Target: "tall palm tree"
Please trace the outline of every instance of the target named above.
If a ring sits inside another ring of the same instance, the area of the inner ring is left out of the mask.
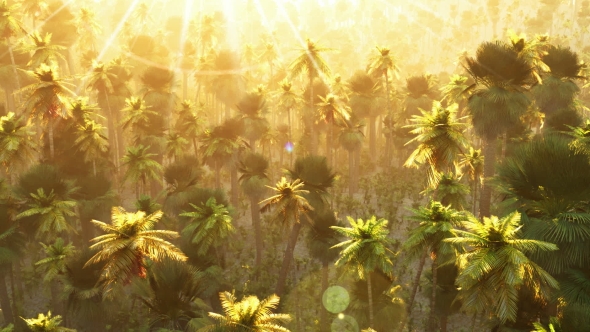
[[[368,67],[368,73],[372,75],[377,75],[383,77],[385,82],[386,99],[387,107],[386,112],[389,116],[392,111],[390,100],[390,95],[389,74],[391,73],[397,76],[399,70],[396,64],[397,61],[391,53],[389,48],[376,46],[378,53],[370,58],[370,63]]]
[[[62,322],[62,316],[58,315],[52,317],[51,310],[46,315],[42,313],[38,314],[38,318],[27,318],[29,319],[22,318],[24,321],[28,329],[33,332],[75,332],[75,330],[67,328],[60,326]]]
[[[457,260],[460,270],[456,283],[461,289],[459,295],[464,307],[479,313],[492,311],[502,324],[516,320],[518,306],[519,290],[527,288],[535,292],[539,298],[548,299],[548,292],[559,287],[558,282],[547,272],[536,263],[527,257],[527,254],[543,251],[554,251],[558,249],[556,245],[546,242],[522,238],[521,227],[521,213],[514,212],[502,218],[494,216],[480,220],[469,214],[467,220],[463,221],[463,229],[453,229],[456,237],[443,240],[458,245],[463,245],[466,252],[460,255]]]
[[[468,98],[468,94],[465,92],[469,89],[468,77],[456,74],[450,77],[450,82],[446,85],[441,88],[442,95],[443,97],[441,101],[445,102],[449,105],[455,103],[458,105],[458,114],[463,116],[463,112],[467,104]]]
[[[78,34],[80,37],[78,41],[79,45],[81,49],[88,49],[92,51],[96,51],[96,41],[98,37],[102,32],[102,26],[98,22],[96,18],[96,12],[89,8],[81,7],[76,16],[76,25]]]
[[[315,105],[318,106],[318,114],[321,120],[325,121],[329,127],[328,133],[326,135],[326,153],[329,166],[333,164],[332,157],[332,150],[334,147],[333,140],[334,136],[333,131],[334,127],[338,121],[345,121],[349,119],[350,115],[350,110],[346,104],[333,94],[328,94],[325,98],[320,96],[321,102]]]
[[[65,49],[65,47],[51,43],[51,33],[46,33],[42,36],[37,30],[28,36],[29,38],[28,43],[24,43],[19,47],[21,52],[32,53],[31,58],[27,66],[33,69],[39,68],[43,64],[50,66],[58,66],[60,60],[65,62],[65,58],[62,53]]]
[[[136,183],[136,198],[139,198],[140,190],[140,184],[141,186],[141,193],[145,193],[148,180],[158,179],[162,170],[162,166],[157,161],[153,159],[154,154],[148,152],[149,146],[140,145],[136,147],[130,147],[127,149],[127,153],[122,159],[122,166],[128,166],[123,177],[123,182],[130,180]]]
[[[393,265],[391,258],[394,254],[388,247],[391,241],[388,237],[389,230],[387,228],[388,221],[381,218],[378,219],[374,216],[366,220],[358,219],[356,221],[348,215],[347,219],[352,227],[347,227],[331,226],[335,231],[346,238],[346,240],[335,245],[331,248],[341,248],[340,255],[336,262],[336,266],[345,266],[347,270],[356,274],[360,280],[367,280],[367,288],[369,303],[369,325],[374,326],[374,320],[371,275],[377,269],[387,274],[392,272]]]
[[[278,98],[278,106],[281,111],[286,111],[287,115],[288,131],[288,142],[293,143],[293,138],[292,134],[293,124],[291,112],[299,106],[302,100],[300,96],[292,90],[292,83],[285,79],[280,84],[280,89],[276,94],[276,98]],[[293,162],[291,160],[290,164]]]
[[[70,257],[75,254],[76,251],[74,246],[70,243],[66,244],[62,238],[57,238],[53,243],[48,245],[41,243],[46,257],[36,262],[35,265],[41,269],[44,276],[43,281],[50,284],[51,300],[51,307],[57,311],[61,311],[61,305],[59,299],[58,301],[59,291],[57,280],[66,272],[66,260]]]
[[[238,206],[238,187],[237,164],[236,166],[238,152],[248,146],[240,136],[244,130],[242,122],[236,119],[230,119],[225,121],[222,125],[214,127],[213,130],[208,130],[201,136],[202,146],[201,146],[204,162],[212,164],[215,170],[215,182],[217,190],[221,187],[220,178],[220,173],[221,167],[225,164],[229,164],[230,168],[231,194],[231,201],[234,206]]]
[[[364,124],[359,122],[358,118],[353,113],[348,121],[344,121],[344,125],[341,129],[339,136],[339,141],[341,146],[348,151],[349,165],[349,194],[351,195],[355,192],[358,176],[359,178],[358,170],[360,166],[355,164],[355,154],[359,154],[365,137],[362,130]]]
[[[324,294],[329,285],[329,269],[330,265],[338,256],[338,251],[328,249],[337,244],[339,240],[336,232],[330,227],[339,225],[335,212],[329,209],[325,209],[324,211],[312,213],[311,219],[314,220],[310,230],[307,234],[307,247],[312,257],[318,260],[322,264],[321,281],[321,287],[320,294]],[[328,320],[326,308],[322,308],[320,314],[320,327],[321,331],[328,331]]]
[[[22,90],[31,92],[25,104],[25,109],[31,117],[37,117],[48,122],[48,135],[50,147],[50,155],[52,162],[55,156],[54,143],[54,128],[56,119],[67,117],[66,97],[74,94],[59,77],[57,72],[57,68],[43,64],[33,72],[38,82],[25,86]]]
[[[320,46],[308,38],[304,46],[300,51],[300,55],[290,64],[290,71],[292,76],[297,76],[304,73],[307,73],[308,82],[310,90],[309,102],[309,106],[311,109],[311,114],[315,114],[315,105],[314,101],[315,97],[313,84],[314,78],[319,77],[322,75],[330,75],[331,70],[321,55],[321,53],[332,50],[331,49]],[[317,153],[317,141],[313,127],[310,127],[312,140],[311,151],[312,155]]]
[[[5,0],[0,1],[0,37],[5,39],[7,45],[11,60],[13,68],[14,77],[16,78],[17,86],[17,90],[20,89],[20,83],[18,79],[18,75],[16,66],[14,58],[13,49],[10,39],[17,36],[22,33],[26,33],[23,27],[21,22],[14,16],[15,12],[19,9],[20,5],[18,4],[10,4]]]
[[[17,215],[15,219],[21,219],[27,217],[33,217],[36,224],[36,239],[52,240],[60,234],[68,234],[75,231],[74,226],[68,221],[68,217],[72,217],[76,215],[75,211],[76,201],[64,200],[60,199],[54,191],[45,194],[44,188],[38,188],[36,193],[31,193],[28,199],[26,209]]]
[[[402,115],[401,120],[405,120],[409,119],[414,115],[419,115],[422,109],[423,110],[429,111],[433,106],[433,102],[438,96],[438,90],[435,89],[435,78],[429,74],[415,76],[409,77],[406,81],[404,104],[404,112]]]
[[[215,53],[212,63],[212,70],[214,75],[211,79],[210,85],[211,91],[215,94],[215,98],[220,102],[225,104],[225,120],[229,119],[231,107],[238,103],[243,93],[245,87],[243,78],[240,72],[241,68],[240,60],[237,54],[229,50],[222,50]]]
[[[241,187],[245,194],[249,197],[250,201],[251,216],[255,234],[256,251],[255,268],[261,268],[263,243],[260,216],[260,209],[258,204],[267,190],[269,179],[267,174],[268,170],[268,161],[262,154],[250,153],[243,157],[239,164],[238,170],[243,175],[240,177]]]
[[[276,194],[260,202],[264,204],[260,211],[265,212],[275,209],[273,219],[280,223],[286,228],[292,224],[292,229],[288,241],[277,283],[276,290],[276,294],[283,294],[287,276],[291,263],[298,236],[302,227],[301,216],[307,216],[313,209],[304,195],[310,193],[303,189],[304,185],[299,179],[289,182],[284,176],[277,183],[275,187],[270,187]]]
[[[125,129],[131,128],[134,135],[136,143],[142,142],[150,135],[154,134],[150,129],[153,117],[158,115],[154,109],[146,104],[145,100],[139,97],[131,97],[125,99],[125,107],[122,111],[125,115],[122,121],[122,128]]]
[[[541,112],[545,114],[545,127],[556,130],[565,130],[567,125],[572,126],[576,126],[580,124],[581,120],[576,102],[576,97],[580,93],[580,89],[577,85],[574,80],[583,78],[581,72],[585,65],[578,59],[578,55],[568,48],[552,46],[549,46],[545,52],[541,57],[542,61],[546,64],[549,70],[544,76],[541,84],[537,84],[531,90],[536,104]],[[563,121],[567,119],[570,121]]]
[[[291,317],[287,314],[282,314],[272,313],[272,310],[277,308],[279,304],[279,296],[273,294],[267,298],[261,301],[255,296],[247,296],[238,302],[234,294],[227,292],[221,292],[220,297],[224,315],[210,312],[208,316],[216,322],[200,329],[197,332],[209,332],[222,331],[235,332],[244,331],[261,332],[265,331],[272,332],[288,332],[290,331],[281,325],[290,321]]]
[[[409,132],[417,136],[405,144],[419,143],[417,147],[412,153],[403,166],[410,167],[418,167],[418,165],[427,165],[428,183],[429,187],[434,188],[439,183],[441,173],[451,171],[458,156],[467,144],[467,140],[464,135],[465,128],[467,124],[460,121],[466,118],[456,118],[457,104],[448,107],[444,107],[438,102],[434,102],[431,112],[422,111],[423,116],[414,116],[411,121],[415,123],[404,127],[413,129]]]
[[[186,256],[176,247],[165,239],[178,238],[178,232],[153,229],[155,225],[162,217],[163,213],[160,211],[147,215],[142,210],[134,213],[127,212],[121,207],[113,207],[111,217],[111,225],[95,220],[91,221],[106,233],[93,239],[94,244],[89,249],[98,249],[97,253],[87,261],[86,266],[96,263],[106,262],[101,275],[101,280],[105,281],[107,285],[118,282],[128,283],[133,276],[146,277],[146,259],[157,262],[167,258],[180,261],[186,260]]]
[[[472,187],[471,191],[472,193],[472,213],[476,215],[477,199],[477,194],[483,180],[482,176],[483,174],[484,158],[481,152],[481,149],[474,149],[473,147],[469,147],[469,150],[464,153],[458,164],[461,173],[469,176],[469,181]]]
[[[0,164],[5,167],[7,171],[10,170],[25,169],[35,158],[37,150],[34,138],[34,133],[30,125],[25,122],[13,113],[11,111],[5,116],[0,117]],[[12,175],[13,171],[9,171],[9,179],[12,183],[13,176]]]
[[[229,209],[223,204],[217,204],[216,198],[212,197],[205,203],[198,206],[191,203],[192,211],[187,211],[180,214],[181,217],[187,217],[189,221],[182,231],[182,235],[189,239],[191,243],[197,246],[199,255],[206,256],[210,249],[215,249],[218,260],[221,260],[216,248],[235,231]]]
[[[108,152],[109,148],[109,143],[107,138],[104,134],[104,127],[92,120],[88,120],[83,125],[79,125],[76,129],[77,133],[77,137],[74,143],[76,148],[83,153],[85,162],[92,163],[94,176],[97,176],[96,162]]]
[[[303,195],[314,209],[314,210],[321,211],[329,205],[327,200],[329,195],[329,189],[333,187],[336,175],[333,171],[331,167],[328,166],[326,158],[322,156],[311,156],[301,157],[296,160],[292,169],[286,170],[292,180],[300,180],[303,184],[303,188],[306,192]]]
[[[239,115],[244,127],[244,137],[249,140],[251,150],[256,153],[256,141],[260,139],[269,129],[270,126],[268,120],[261,115],[267,111],[266,99],[264,94],[257,91],[253,91],[244,95],[237,105],[236,107],[241,114]]]
[[[444,262],[453,257],[455,249],[448,243],[443,240],[454,236],[452,230],[461,226],[461,223],[466,217],[460,212],[439,202],[431,200],[427,206],[416,209],[411,209],[412,214],[409,219],[418,223],[410,232],[408,238],[403,245],[403,251],[408,253],[412,257],[420,257],[420,259],[407,309],[409,317],[410,316],[420,281],[421,273],[427,257],[430,256],[432,263],[432,294],[430,300],[430,312],[427,330],[436,330],[435,321],[435,310],[437,282],[437,273],[440,262]],[[404,322],[400,331],[404,330],[403,329]]]
[[[183,156],[186,150],[189,145],[189,141],[185,138],[179,133],[175,132],[169,132],[169,134],[165,136],[166,141],[166,145],[165,150],[168,158],[173,161],[177,160]]]
[[[487,42],[480,45],[474,58],[466,58],[466,68],[471,76],[475,81],[474,90],[468,102],[468,107],[476,134],[484,140],[483,153],[485,159],[484,170],[484,182],[480,200],[480,216],[490,217],[492,188],[488,181],[494,174],[496,159],[496,140],[498,136],[504,134],[507,130],[520,122],[520,118],[526,111],[529,106],[530,101],[525,92],[531,81],[532,68],[530,64],[508,45],[501,42]]]
[[[349,89],[351,90],[351,96],[349,102],[350,109],[358,118],[368,118],[369,124],[369,152],[372,158],[376,158],[377,154],[376,135],[376,119],[381,113],[381,105],[376,103],[378,95],[380,89],[379,84],[373,77],[366,72],[360,70],[355,72],[348,82]]]
[[[87,85],[87,89],[93,89],[97,94],[97,100],[102,109],[107,111],[107,116],[109,135],[115,145],[115,149],[113,151],[113,156],[114,164],[118,167],[120,157],[119,154],[119,139],[116,128],[116,119],[111,107],[111,103],[109,96],[115,92],[114,84],[117,78],[110,65],[99,62],[92,62],[92,69],[89,73],[86,79]]]
[[[175,126],[175,129],[184,137],[192,142],[195,155],[197,157],[198,151],[197,140],[204,130],[204,126],[205,122],[201,112],[205,112],[205,106],[202,102],[196,106],[189,100],[186,100],[181,103],[180,108]]]

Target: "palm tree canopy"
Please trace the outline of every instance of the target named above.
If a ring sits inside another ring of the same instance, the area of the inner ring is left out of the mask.
[[[130,179],[134,181],[142,181],[144,182],[151,179],[157,179],[162,170],[162,166],[155,160],[152,158],[157,155],[149,152],[149,146],[140,145],[136,147],[129,147],[126,154],[122,159],[122,165],[128,165],[127,169],[123,178],[123,181]]]
[[[198,332],[207,332],[224,331],[239,332],[243,331],[262,332],[289,332],[289,330],[281,325],[292,320],[288,314],[279,314],[271,312],[277,308],[280,300],[278,296],[274,294],[261,301],[255,296],[247,296],[238,302],[236,298],[232,293],[226,292],[221,292],[220,297],[221,303],[224,313],[223,315],[210,312],[208,316],[217,322],[198,330]]]
[[[313,208],[304,196],[310,192],[304,189],[304,183],[297,179],[290,182],[283,176],[280,181],[279,180],[275,186],[276,187],[266,186],[276,193],[274,195],[260,202],[260,204],[264,204],[260,212],[266,212],[274,208],[275,218],[282,222],[285,227],[295,222],[300,222],[300,215],[302,214],[306,216]]]
[[[378,269],[387,274],[391,273],[393,265],[390,257],[394,254],[388,247],[391,241],[388,237],[389,231],[387,228],[388,221],[382,218],[378,219],[374,216],[366,220],[358,219],[356,221],[348,215],[347,219],[352,227],[346,227],[332,226],[330,227],[340,234],[348,239],[331,247],[333,248],[341,248],[339,259],[334,264],[348,266],[350,270],[355,272],[360,279],[364,279],[366,274]]]
[[[100,279],[110,283],[121,281],[127,281],[134,275],[145,277],[145,257],[156,262],[168,258],[185,262],[186,257],[178,248],[166,240],[179,237],[177,232],[162,230],[154,230],[154,226],[164,214],[160,211],[147,215],[142,210],[134,213],[127,212],[121,207],[113,207],[111,217],[111,224],[95,220],[91,222],[107,233],[92,239],[93,244],[89,249],[98,249],[97,253],[89,259],[86,265],[102,262],[106,262]]]
[[[0,163],[8,167],[11,165],[18,166],[24,166],[29,162],[35,159],[36,145],[33,139],[34,135],[34,132],[30,125],[26,124],[22,119],[10,111],[7,115],[0,117]]]
[[[526,287],[535,293],[536,297],[547,299],[550,290],[559,288],[558,282],[547,272],[526,256],[541,251],[554,251],[558,249],[556,245],[546,242],[522,238],[521,213],[514,212],[502,218],[494,216],[480,220],[469,214],[467,220],[463,221],[463,229],[454,229],[455,237],[443,240],[451,243],[464,246],[466,252],[460,255],[457,261],[460,271],[455,283],[461,288],[460,297],[465,308],[475,309],[479,312],[485,312],[491,309],[502,323],[516,320],[518,299],[520,287]]]
[[[326,157],[309,155],[309,156],[297,158],[292,169],[286,171],[292,180],[300,180],[303,184],[303,190],[306,192],[302,194],[314,208],[316,210],[321,210],[327,203],[327,198],[329,194],[328,190],[333,187],[336,176],[332,169],[328,166]]]
[[[60,326],[62,321],[61,315],[53,316],[50,311],[46,314],[40,313],[37,318],[27,318],[29,319],[22,318],[29,329],[33,332],[75,332],[75,330],[63,327]]]
[[[310,39],[307,39],[304,47],[300,49],[300,55],[290,64],[290,71],[293,76],[297,76],[305,72],[307,73],[308,77],[313,78],[317,77],[320,73],[329,76],[331,71],[329,67],[320,54],[327,51],[331,51],[331,49],[320,46]]]
[[[199,255],[205,256],[211,248],[219,246],[222,241],[235,231],[232,223],[232,219],[228,207],[223,204],[217,204],[216,198],[212,197],[199,206],[190,203],[193,211],[185,212],[180,214],[181,217],[186,217],[190,219],[187,225],[182,231],[182,235],[190,239],[192,243],[197,245]]]
[[[410,144],[415,142],[419,144],[406,161],[404,166],[409,167],[417,167],[424,164],[428,165],[428,182],[431,187],[435,187],[439,180],[440,175],[439,173],[448,171],[453,165],[457,157],[467,145],[468,141],[463,134],[467,125],[465,122],[460,122],[466,118],[464,117],[456,119],[457,103],[445,108],[439,102],[435,102],[430,112],[422,111],[422,116],[413,116],[412,120],[413,124],[405,126],[404,128],[411,128],[410,134],[417,135],[405,145]]]

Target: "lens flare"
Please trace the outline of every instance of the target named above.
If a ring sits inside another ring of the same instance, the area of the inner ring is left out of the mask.
[[[345,315],[340,313],[337,318],[334,319],[331,325],[331,332],[359,332],[360,328],[358,322],[351,316]]]
[[[340,286],[331,286],[324,291],[322,298],[322,302],[324,306],[329,312],[337,314],[345,311],[348,306],[350,302],[350,298],[349,294],[346,289]]]
[[[287,142],[285,145],[285,149],[288,153],[292,153],[294,149],[294,144],[291,142]]]

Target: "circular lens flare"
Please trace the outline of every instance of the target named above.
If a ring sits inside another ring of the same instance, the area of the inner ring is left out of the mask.
[[[285,149],[288,153],[292,153],[294,149],[294,144],[291,142],[287,142],[285,145]]]
[[[348,306],[350,302],[350,298],[349,294],[346,289],[340,286],[331,286],[325,290],[322,297],[322,301],[324,306],[329,312],[337,314],[345,311]]]

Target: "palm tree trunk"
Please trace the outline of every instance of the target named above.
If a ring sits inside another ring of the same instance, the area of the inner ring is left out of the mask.
[[[220,179],[220,172],[221,170],[217,160],[215,162],[215,187],[216,189],[220,189],[221,188]]]
[[[328,287],[329,281],[329,262],[326,258],[322,262],[321,285],[321,290],[322,290],[320,294],[324,294],[324,293]],[[322,308],[320,314],[320,332],[328,332],[330,329],[328,323],[328,311],[322,304]]]
[[[447,332],[448,326],[448,316],[445,314],[443,314],[440,318],[440,323],[439,321],[440,327],[440,331],[443,332]]]
[[[193,145],[194,153],[196,158],[197,157],[198,159],[198,147],[197,143],[196,138],[193,137],[192,141]]]
[[[420,259],[419,265],[416,274],[412,290],[408,303],[407,312],[407,316],[402,322],[400,326],[399,332],[401,332],[404,330],[406,322],[407,322],[410,316],[412,311],[415,298],[419,285],[420,279],[422,272],[424,266],[428,255],[428,250],[424,250],[424,252]]]
[[[309,77],[310,93],[310,116],[312,119],[309,130],[310,131],[311,145],[311,154],[316,156],[317,152],[317,135],[313,122],[314,112],[315,106],[313,101],[314,101],[313,77],[310,73]]]
[[[52,162],[53,162],[55,157],[54,142],[54,119],[52,118],[51,117],[49,121],[48,132],[48,136],[50,147],[50,157]]]
[[[254,139],[250,139],[249,142],[251,150],[254,153],[256,153],[256,141]],[[263,152],[264,154],[264,151]]]
[[[17,91],[20,90],[20,82],[18,74],[14,56],[12,45],[10,41],[10,38],[5,38],[9,53],[14,76],[15,78],[16,83]]]
[[[429,325],[429,331],[436,331],[436,317],[435,313],[436,301],[437,274],[437,269],[438,267],[436,254],[432,261],[432,292],[430,302]]]
[[[367,289],[368,293],[369,311],[369,327],[373,327],[374,325],[374,321],[373,302],[372,289],[371,276],[371,272],[367,272]]]
[[[349,163],[349,195],[353,196],[354,192],[355,177],[354,166],[354,150],[350,150],[348,151]]]
[[[493,177],[495,169],[496,149],[496,138],[490,139],[489,138],[484,140],[483,146],[484,164],[484,179],[483,188],[480,197],[480,210],[479,217],[488,217],[490,216],[492,188],[489,183],[489,180]]]
[[[256,250],[255,265],[256,271],[256,275],[258,275],[261,264],[263,246],[262,239],[260,217],[260,210],[258,204],[259,199],[255,196],[251,196],[250,199],[252,222],[254,228],[255,234]]]
[[[8,324],[13,323],[14,319],[13,312],[10,300],[8,294],[6,283],[6,269],[4,266],[0,271],[0,306],[2,310],[4,318],[4,322]]]
[[[231,192],[231,203],[237,210],[239,203],[238,174],[236,162],[237,157],[234,155],[231,162],[230,170]]]
[[[98,176],[97,175],[96,162],[96,161],[97,160],[92,160],[93,172],[94,177]]]
[[[120,157],[119,153],[120,153],[118,138],[117,132],[115,124],[115,121],[110,102],[108,91],[104,92],[107,105],[108,114],[109,138],[112,138],[115,146],[113,157],[117,176],[119,173],[119,165]]]
[[[326,147],[327,165],[331,167],[333,164],[333,155],[332,146],[333,130],[333,126],[331,122],[330,121],[327,125],[331,127],[329,129],[326,133]]]
[[[384,73],[385,78],[386,90],[386,106],[387,108],[386,113],[390,120],[391,121],[393,114],[390,103],[390,93],[389,82],[388,71],[387,69]],[[389,167],[391,163],[391,155],[392,143],[390,138],[387,142],[389,146],[386,149],[386,167]],[[388,139],[391,134],[392,133],[388,133]]]
[[[7,89],[9,88],[5,89],[6,103],[6,109],[11,112],[16,113],[16,106],[14,94],[14,90],[12,89]]]
[[[361,150],[360,148],[355,151],[355,162],[354,169],[355,167],[354,176],[354,188],[353,192],[356,192],[358,185],[360,173]]]
[[[185,69],[184,71],[183,69],[183,79],[182,83],[183,91],[183,100],[186,100],[188,95],[188,74]]]
[[[475,215],[476,215],[477,203],[477,190],[479,186],[479,182],[477,178],[476,179],[474,182],[473,188],[472,205],[473,203],[472,210],[472,214]]]
[[[376,150],[376,118],[374,117],[370,117],[369,120],[369,149],[372,161],[375,161],[377,155]]]
[[[293,255],[299,233],[303,225],[297,220],[293,226],[291,233],[289,237],[287,246],[285,252],[282,265],[280,270],[275,293],[280,297],[284,296],[283,295],[287,276],[291,263],[293,260]]]

